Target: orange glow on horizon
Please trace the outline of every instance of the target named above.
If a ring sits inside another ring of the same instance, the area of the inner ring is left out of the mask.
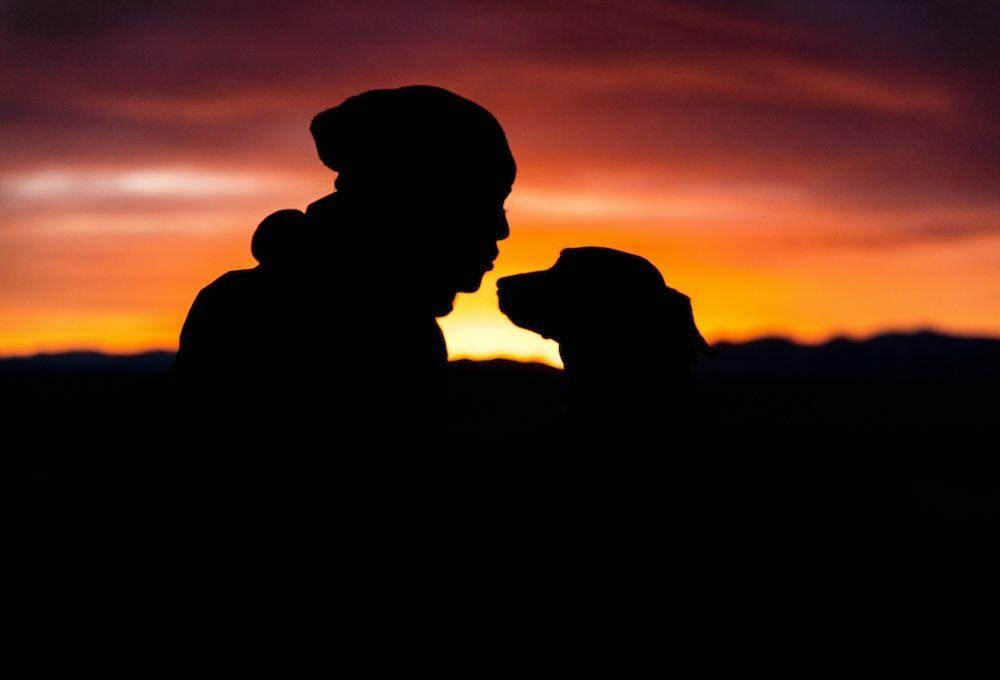
[[[897,222],[912,219],[912,209],[831,208],[782,187],[730,186],[610,194],[518,185],[509,200],[512,236],[500,245],[502,254],[478,293],[459,296],[454,312],[441,320],[452,358],[508,358],[560,365],[557,346],[509,323],[496,309],[495,282],[499,276],[551,266],[563,247],[603,245],[642,254],[659,266],[669,284],[692,295],[699,327],[710,340],[740,340],[777,335],[804,342],[816,342],[840,335],[868,336],[886,330],[932,327],[957,333],[1000,335],[996,272],[997,237],[989,235],[946,242],[910,243],[886,252],[879,233]],[[23,255],[5,275],[8,284],[0,292],[0,354],[24,354],[82,349],[125,352],[175,348],[180,325],[197,290],[225,270],[253,266],[247,246],[260,209],[253,200],[241,207],[228,204],[261,186],[250,174],[234,179],[210,173],[215,200],[227,203],[208,215],[192,210],[148,216],[141,213],[71,214],[48,217],[23,216],[13,230],[24,234]],[[37,177],[28,179],[33,192],[71,191],[200,192],[197,175],[152,171],[121,174],[125,177],[152,178],[154,184],[77,181],[39,187]],[[310,200],[304,191],[288,192],[295,177],[278,183],[281,205]],[[951,211],[964,220],[977,210],[956,208]],[[977,209],[980,218],[997,219],[993,209]]]

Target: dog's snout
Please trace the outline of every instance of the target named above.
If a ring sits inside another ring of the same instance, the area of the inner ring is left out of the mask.
[[[544,284],[545,272],[530,272],[500,278],[497,282],[499,308],[515,325],[545,335],[544,309],[546,308],[546,292]]]
[[[510,288],[516,286],[521,279],[522,281],[527,274],[518,274],[498,278],[497,283],[498,287]]]
[[[497,291],[499,306],[501,311],[506,314],[510,312],[512,293],[515,283],[511,280],[515,277],[510,276],[497,279]]]
[[[524,297],[525,291],[530,291],[533,273],[520,274],[502,277],[497,280],[497,285],[498,295],[502,304],[506,303],[508,307],[518,298]]]
[[[540,277],[545,272],[529,272],[525,273],[511,275],[499,278],[497,283],[509,288],[518,287],[518,288],[526,286],[534,282],[537,284]]]

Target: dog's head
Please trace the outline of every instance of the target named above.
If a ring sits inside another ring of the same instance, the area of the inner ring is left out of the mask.
[[[679,363],[693,364],[698,352],[710,352],[710,348],[696,328],[689,298],[666,285],[659,271],[647,260],[639,256],[607,248],[587,247],[564,249],[553,267],[546,270],[501,278],[498,282],[499,309],[515,324],[558,342],[565,359],[566,349],[587,354],[632,352],[672,357]]]

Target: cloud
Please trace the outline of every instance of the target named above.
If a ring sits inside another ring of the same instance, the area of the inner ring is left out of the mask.
[[[920,11],[967,36],[967,42],[939,36],[909,10],[891,2],[848,3],[846,20],[825,3],[762,3],[754,9],[744,3],[645,2],[536,4],[511,2],[365,3],[298,2],[102,3],[96,7],[40,0],[9,3],[0,113],[4,168],[31,170],[56,164],[135,164],[136,157],[154,158],[161,164],[295,165],[313,162],[305,123],[314,112],[368,87],[431,81],[456,89],[495,110],[509,130],[516,152],[567,160],[553,172],[574,172],[581,164],[665,167],[682,158],[690,171],[752,173],[769,182],[818,182],[835,192],[904,196],[975,189],[982,196],[1000,179],[1000,133],[992,123],[996,90],[979,25],[990,26],[979,3],[962,8],[932,3]],[[927,150],[934,163],[898,162],[910,150]],[[955,49],[971,56],[954,64]]]
[[[119,172],[78,173],[61,171],[39,172],[0,178],[0,189],[19,200],[36,201],[58,201],[84,198],[211,197],[248,196],[274,186],[275,179],[253,175],[167,168],[163,169],[142,169]],[[287,181],[287,177],[278,181]]]
[[[978,239],[992,239],[1000,237],[1000,216],[995,221],[982,223],[927,224],[887,229],[869,229],[862,233],[838,234],[825,239],[828,243],[839,247],[856,248],[888,252],[898,249],[931,245],[938,246]]]

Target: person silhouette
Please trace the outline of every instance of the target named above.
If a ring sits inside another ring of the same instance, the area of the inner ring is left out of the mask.
[[[444,427],[447,348],[436,319],[450,312],[458,292],[475,292],[498,254],[497,242],[510,235],[503,205],[513,183],[517,168],[502,127],[484,107],[447,90],[429,85],[363,92],[316,116],[309,127],[321,162],[337,173],[334,192],[309,205],[303,218],[281,211],[282,230],[306,235],[303,239],[292,238],[285,266],[227,274],[200,294],[185,324],[177,360],[178,377],[190,386],[208,379],[216,389],[212,401],[242,403],[247,381],[252,379],[255,403],[286,410],[308,409],[311,419],[358,429],[387,422],[401,425],[399,431],[437,429]],[[270,242],[267,229],[260,236],[261,243]]]
[[[317,115],[310,126],[320,160],[337,174],[334,193],[312,203],[306,211],[321,242],[316,254],[339,252],[334,283],[341,312],[348,310],[353,331],[337,333],[343,352],[364,360],[371,375],[357,375],[351,391],[376,408],[386,408],[421,427],[442,426],[447,348],[436,319],[451,312],[457,292],[475,292],[498,254],[497,243],[510,235],[503,205],[515,179],[516,165],[503,130],[496,118],[480,105],[441,88],[426,86],[367,91]],[[360,346],[353,332],[364,334]]]

